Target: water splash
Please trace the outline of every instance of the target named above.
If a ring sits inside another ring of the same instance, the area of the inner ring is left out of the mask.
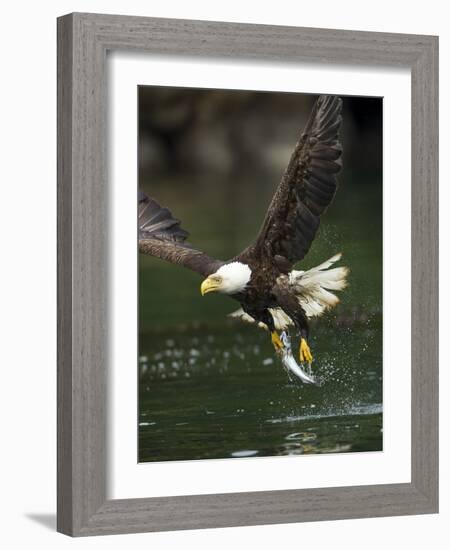
[[[275,424],[279,423],[292,422],[306,420],[319,420],[329,418],[348,416],[361,416],[378,414],[382,413],[383,408],[381,404],[365,404],[367,405],[356,406],[346,410],[338,409],[326,411],[322,413],[305,415],[295,415],[266,420],[266,423]]]

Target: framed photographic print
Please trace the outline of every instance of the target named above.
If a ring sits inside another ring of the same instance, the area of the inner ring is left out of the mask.
[[[139,125],[139,363],[139,462],[382,450],[382,98],[321,96],[293,93],[141,86],[138,91]],[[288,168],[271,202],[274,181],[287,164]],[[341,170],[344,135],[347,144],[345,158],[352,171]],[[207,254],[189,243],[185,224]],[[309,269],[294,269],[294,264],[307,257]],[[232,298],[224,299],[199,296],[213,293]],[[172,208],[182,223],[153,197]],[[319,231],[318,222],[332,203]],[[312,358],[312,347],[317,348],[317,359]]]
[[[58,20],[58,530],[72,536],[305,521],[438,512],[437,306],[437,37],[70,13]]]

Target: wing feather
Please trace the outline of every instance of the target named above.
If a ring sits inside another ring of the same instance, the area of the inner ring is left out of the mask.
[[[212,274],[224,263],[207,255],[186,242],[189,233],[181,228],[180,221],[174,218],[168,209],[160,206],[154,199],[147,197],[144,193],[140,193],[138,205],[139,249],[141,253],[147,254],[190,269],[199,273],[204,276]]]
[[[244,251],[238,258],[243,259],[249,255],[260,255],[270,257],[280,256],[293,263],[304,258],[313,242],[320,223],[320,218],[334,198],[337,186],[336,175],[341,169],[342,146],[339,140],[339,132],[342,121],[342,100],[335,96],[320,96],[314,106],[307,124],[296,146],[284,175],[273,197],[255,244]]]

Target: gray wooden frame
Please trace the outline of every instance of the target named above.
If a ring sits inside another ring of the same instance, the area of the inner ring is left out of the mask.
[[[396,515],[434,513],[438,510],[438,37],[210,22],[76,13],[58,18],[58,450],[58,485],[57,529],[73,536],[281,523]],[[107,50],[126,50],[162,54],[257,59],[278,61],[376,65],[411,68],[412,77],[412,468],[412,482],[399,484],[119,500],[106,500],[106,391],[108,355],[107,253],[108,190],[106,152],[106,56]]]

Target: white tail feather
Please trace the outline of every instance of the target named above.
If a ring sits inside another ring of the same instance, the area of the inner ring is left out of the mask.
[[[329,290],[343,290],[347,285],[347,276],[349,271],[347,267],[337,267],[332,269],[328,269],[337,261],[341,259],[341,254],[337,254],[318,266],[306,271],[292,271],[289,276],[290,282],[299,301],[305,312],[308,317],[319,316],[326,310],[336,306],[339,302],[339,298]]]
[[[337,253],[332,257],[327,260],[321,264],[307,271],[309,273],[317,271],[322,271],[327,269],[342,258],[342,253]]]

